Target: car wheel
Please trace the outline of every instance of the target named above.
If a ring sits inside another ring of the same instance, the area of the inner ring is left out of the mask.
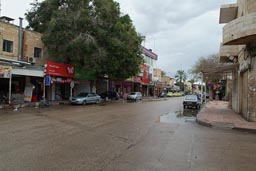
[[[183,109],[186,109],[186,105],[182,106],[185,108]]]
[[[82,104],[85,105],[87,104],[86,100],[84,100]]]

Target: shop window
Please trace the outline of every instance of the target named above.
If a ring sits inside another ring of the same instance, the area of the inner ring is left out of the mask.
[[[4,38],[3,43],[3,51],[11,53],[13,53],[13,41],[5,40]]]
[[[42,53],[42,49],[37,47],[34,47],[34,57],[37,58],[41,58]]]

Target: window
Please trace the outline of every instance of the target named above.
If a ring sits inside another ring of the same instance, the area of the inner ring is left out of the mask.
[[[34,57],[37,58],[41,58],[42,49],[37,47],[34,47]]]
[[[13,42],[8,40],[3,40],[3,51],[11,53],[13,53]]]

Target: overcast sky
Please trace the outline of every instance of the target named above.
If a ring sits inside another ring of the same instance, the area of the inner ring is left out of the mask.
[[[221,5],[224,4],[235,3],[237,0],[155,0],[115,0],[120,3],[121,12],[130,16],[138,32],[146,37],[146,40],[143,44],[146,48],[151,49],[158,55],[157,67],[158,67],[165,71],[169,75],[173,77],[177,70],[181,69],[188,71],[200,56],[207,56],[213,54],[218,53],[220,43],[222,40],[222,29],[223,25],[218,24],[219,18],[219,10]],[[32,7],[29,4],[34,0],[0,0],[2,2],[1,13],[2,16],[7,16],[15,19],[15,24],[18,24],[18,17],[24,17],[24,13]]]

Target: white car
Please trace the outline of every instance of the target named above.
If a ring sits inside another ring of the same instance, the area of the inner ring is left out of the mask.
[[[127,100],[131,100],[135,101],[142,100],[142,96],[141,92],[132,92],[128,94],[127,99]]]

